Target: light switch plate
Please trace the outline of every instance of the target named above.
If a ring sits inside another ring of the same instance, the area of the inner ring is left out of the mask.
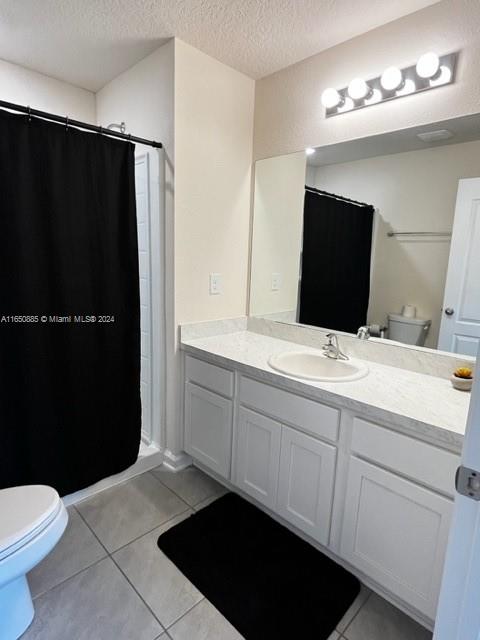
[[[273,291],[277,291],[280,289],[281,285],[281,274],[279,273],[272,273],[271,282],[271,290]]]
[[[209,289],[210,295],[217,295],[221,294],[221,274],[219,273],[211,273],[209,279]]]

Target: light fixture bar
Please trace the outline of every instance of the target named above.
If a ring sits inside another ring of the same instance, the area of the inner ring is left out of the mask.
[[[451,53],[439,57],[439,71],[432,77],[426,78],[419,75],[416,64],[400,69],[403,78],[400,86],[393,90],[385,89],[381,81],[382,75],[366,81],[368,92],[364,97],[357,99],[352,99],[351,94],[352,87],[345,87],[338,90],[338,105],[325,107],[325,117],[330,117],[358,110],[370,106],[406,96],[412,95],[452,83],[454,79],[457,53]],[[361,83],[356,79],[356,86]],[[332,88],[330,92],[336,92]]]

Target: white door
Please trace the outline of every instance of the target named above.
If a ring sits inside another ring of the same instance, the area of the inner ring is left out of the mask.
[[[335,472],[336,448],[290,428],[285,426],[282,430],[281,448],[277,511],[280,515],[324,545],[328,545]]]
[[[450,500],[399,476],[352,456],[349,467],[347,493],[341,543],[342,556],[374,580],[433,620],[435,615],[440,587],[444,557],[453,506]]]
[[[188,381],[185,386],[185,450],[195,458],[223,477],[229,479],[230,473],[233,404],[231,400],[226,399],[219,395],[206,390]]]
[[[452,238],[438,346],[439,349],[472,356],[476,356],[480,340],[480,178],[460,179],[458,189]]]
[[[148,154],[143,154],[135,158],[135,179],[139,260],[140,282],[141,347],[141,393],[142,415],[142,440],[149,444],[152,436],[152,318],[151,295],[151,262],[150,239],[150,212],[149,173]]]
[[[273,420],[244,408],[239,408],[236,475],[238,486],[247,493],[269,508],[274,509],[276,501],[277,487],[280,453],[281,425]]]
[[[480,640],[480,502],[457,493],[455,503],[436,621],[434,640]],[[480,375],[477,374],[470,402],[470,407],[462,455],[462,465],[480,472]],[[480,351],[476,362],[480,361]]]

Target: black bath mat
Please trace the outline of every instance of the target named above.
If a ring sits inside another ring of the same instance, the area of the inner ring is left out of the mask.
[[[257,508],[233,493],[228,493],[210,505],[170,529],[159,537],[158,546],[186,576],[247,640],[268,640],[288,637],[309,640],[326,640],[360,591],[360,582],[351,574]]]

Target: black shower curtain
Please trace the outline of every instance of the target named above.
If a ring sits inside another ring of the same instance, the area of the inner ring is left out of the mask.
[[[81,489],[136,462],[141,434],[139,286],[133,144],[0,110],[0,487],[38,483],[52,485],[63,495]]]
[[[350,201],[332,197],[308,188],[305,193],[302,264],[299,319],[301,323],[347,332],[356,333],[359,327],[366,324],[370,289],[370,270],[372,231],[374,208],[369,205],[360,205]]]

